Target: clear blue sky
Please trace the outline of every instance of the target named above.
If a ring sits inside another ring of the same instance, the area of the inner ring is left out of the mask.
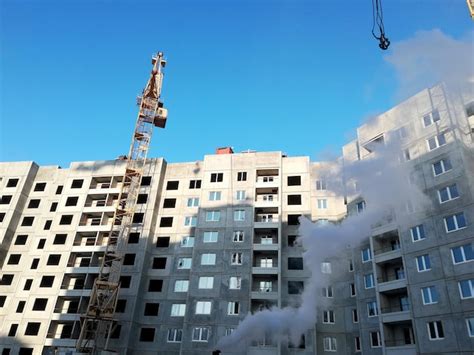
[[[33,160],[43,165],[56,164],[67,167],[70,161],[110,159],[127,152],[136,116],[135,98],[148,79],[151,53],[163,50],[168,60],[162,98],[170,112],[166,130],[155,130],[150,157],[164,156],[170,162],[199,160],[219,146],[233,146],[236,151],[251,149],[262,151],[281,150],[291,155],[309,155],[314,159],[320,152],[330,149],[337,152],[367,115],[386,110],[396,103],[397,84],[393,68],[382,59],[384,55],[370,33],[372,23],[371,0],[342,1],[326,0],[276,0],[100,1],[0,0],[1,24],[1,92],[0,161]],[[392,43],[412,37],[416,31],[438,28],[453,38],[461,37],[473,27],[464,0],[383,0],[386,32]]]

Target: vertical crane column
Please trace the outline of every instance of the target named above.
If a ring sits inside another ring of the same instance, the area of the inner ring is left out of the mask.
[[[122,258],[125,242],[129,236],[142,178],[154,126],[164,128],[166,124],[167,112],[160,100],[163,77],[163,69],[166,64],[161,51],[152,60],[153,68],[146,86],[138,100],[139,110],[127,160],[120,193],[115,210],[108,241],[98,276],[94,283],[86,313],[81,316],[81,331],[76,346],[77,350],[84,353],[96,353],[100,350],[109,350],[109,340],[115,324],[114,315],[120,287],[120,277],[122,262]]]

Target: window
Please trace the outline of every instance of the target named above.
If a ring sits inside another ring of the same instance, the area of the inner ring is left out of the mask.
[[[198,207],[199,205],[199,198],[197,197],[193,197],[195,198],[188,198],[187,203],[187,207]]]
[[[297,240],[297,236],[295,235],[288,235],[287,239],[287,243],[289,247],[293,247],[297,245],[296,240]]]
[[[140,342],[153,342],[154,340],[155,332],[155,328],[141,328],[140,331],[140,339],[139,337]]]
[[[61,185],[57,187],[56,191],[56,195],[60,195],[61,194],[63,190],[63,185],[62,187]]]
[[[356,352],[360,352],[361,350],[361,341],[359,336],[356,336],[354,339],[355,346],[355,350]]]
[[[134,213],[132,221],[132,223],[143,223],[144,215],[144,213]]]
[[[194,236],[184,236],[180,238],[182,239],[181,240],[180,245],[182,247],[193,247],[194,245]]]
[[[0,296],[0,308],[3,307],[4,307],[6,299],[6,297],[7,296],[4,295]]]
[[[196,312],[194,313],[198,314],[207,315],[211,313],[212,303],[213,302],[207,301],[197,301],[196,304]]]
[[[54,239],[53,241],[53,245],[61,245],[65,244],[67,238],[67,234],[56,234]]]
[[[168,237],[159,237],[157,238],[156,247],[162,248],[166,248],[169,247],[170,239],[170,237],[166,236]]]
[[[351,297],[357,296],[356,295],[356,288],[354,283],[351,283],[350,286],[350,293]]]
[[[326,190],[327,188],[327,184],[326,180],[316,180],[316,190],[323,191],[321,190]]]
[[[324,351],[331,352],[336,352],[337,350],[337,345],[336,338],[334,337],[323,337],[323,345]]]
[[[44,276],[41,278],[40,287],[53,287],[54,280],[54,276]]]
[[[179,181],[168,181],[166,186],[166,190],[178,190],[179,186]]]
[[[25,332],[25,335],[29,336],[33,336],[38,335],[41,323],[37,322],[28,322],[27,325]]]
[[[234,221],[244,221],[245,219],[245,210],[235,210],[234,213]]]
[[[190,180],[189,189],[200,189],[201,187],[201,180]]]
[[[130,288],[131,282],[132,277],[130,276],[120,276],[119,280],[120,286],[121,288],[125,289]]]
[[[428,147],[429,151],[431,151],[442,146],[446,144],[446,138],[444,133],[441,133],[427,140]]]
[[[299,218],[302,216],[299,214],[289,214],[288,217],[288,225],[299,225]]]
[[[143,204],[147,203],[148,198],[148,194],[139,194],[137,197],[137,204]]]
[[[15,243],[13,244],[18,245],[26,245],[27,240],[28,236],[29,235],[17,235],[16,240],[15,238]]]
[[[123,265],[127,266],[134,265],[135,261],[136,254],[135,256],[135,254],[127,253],[129,254],[125,254],[123,260]]]
[[[421,290],[423,304],[426,305],[434,304],[438,303],[439,298],[438,293],[435,286],[429,286],[425,287],[422,287]]]
[[[209,194],[209,201],[217,201],[221,200],[221,191],[210,191]]]
[[[216,254],[211,253],[201,254],[201,265],[215,265],[216,258]]]
[[[197,225],[197,217],[195,216],[186,216],[185,218],[184,225],[189,227],[193,227]]]
[[[176,204],[176,199],[174,198],[165,198],[163,204],[163,208],[175,208]]]
[[[192,341],[197,342],[206,342],[208,341],[209,333],[209,328],[205,327],[195,327],[193,328]]]
[[[21,254],[11,254],[9,257],[7,264],[10,265],[18,265],[21,258]]]
[[[432,167],[434,176],[438,176],[451,170],[452,170],[452,165],[450,159],[446,158],[444,158],[432,164]]]
[[[223,173],[212,173],[211,175],[210,182],[213,183],[218,182],[222,182],[223,180]]]
[[[80,179],[75,179],[72,181],[71,188],[74,189],[78,189],[82,188],[84,180]]]
[[[423,119],[424,127],[427,127],[440,120],[440,118],[439,111],[435,109],[434,111],[423,116]]]
[[[325,324],[334,324],[335,322],[334,311],[332,310],[324,310],[323,313],[323,317],[322,322]]]
[[[203,242],[206,243],[213,243],[218,241],[218,232],[216,231],[206,231],[208,232],[204,232],[203,237]]]
[[[10,337],[14,337],[16,334],[18,328],[18,324],[11,324],[8,335]]]
[[[439,340],[444,338],[444,333],[443,326],[441,321],[433,321],[427,323],[428,334],[430,340]]]
[[[135,244],[139,243],[140,235],[140,233],[138,232],[132,232],[129,234],[128,243],[131,244]]]
[[[317,199],[317,208],[320,209],[327,209],[327,199]]]
[[[206,221],[209,221],[216,222],[220,220],[220,211],[218,210],[211,210],[206,212]]]
[[[168,330],[167,342],[173,343],[177,343],[181,342],[182,338],[182,329],[172,328]]]
[[[469,337],[474,337],[474,317],[470,318],[467,318],[466,321],[467,328]]]
[[[144,316],[158,316],[159,310],[159,303],[146,303],[145,306],[144,312]]]
[[[301,257],[289,257],[288,260],[288,270],[303,270],[303,258]]]
[[[27,209],[28,208],[38,208],[40,204],[41,199],[31,199],[29,202]],[[5,197],[4,195],[3,197]]]
[[[364,281],[365,289],[369,289],[375,287],[375,284],[374,277],[373,273],[368,274],[364,275]]]
[[[118,299],[117,302],[115,310],[116,313],[125,313],[127,300],[125,299]]]
[[[370,247],[366,247],[368,248],[364,248],[361,252],[362,258],[362,262],[364,263],[368,262],[372,260],[372,253]]]
[[[16,187],[19,181],[19,179],[17,178],[10,178],[7,183],[6,186],[8,188]]]
[[[459,194],[456,183],[452,185],[448,186],[438,190],[438,194],[439,202],[442,203],[455,199],[459,197]]]
[[[199,277],[198,286],[199,289],[212,289],[213,287],[214,277]]]
[[[357,309],[352,309],[352,319],[353,323],[358,323],[359,319],[358,321],[358,313]]]
[[[4,195],[0,197],[0,204],[8,204],[10,203],[12,199],[12,195]]]
[[[2,212],[1,214],[0,212],[0,222],[1,224],[4,220],[6,214]]]
[[[59,254],[51,254],[48,256],[47,263],[48,266],[59,265],[61,257],[61,255]]]
[[[461,299],[465,299],[474,298],[474,279],[469,279],[467,280],[463,280],[458,282],[458,283]]]
[[[380,332],[378,331],[376,332],[370,332],[371,346],[371,347],[375,348],[377,347],[381,347],[381,341]]]
[[[31,226],[33,225],[34,217],[24,217],[22,221],[21,226]]]
[[[34,191],[36,192],[45,191],[46,185],[46,183],[36,183],[35,188],[34,186]]]
[[[33,279],[27,279],[25,282],[25,284],[23,290],[30,290],[32,285]]]
[[[65,204],[66,207],[72,206],[76,206],[78,202],[78,197],[68,197]]]
[[[173,217],[161,217],[160,222],[160,227],[172,227],[173,221]]]
[[[302,281],[288,281],[288,294],[292,295],[295,294],[300,294],[303,292],[304,288],[304,282]]]
[[[230,315],[238,315],[240,310],[240,304],[239,302],[231,301],[229,302],[228,303],[227,314]]]
[[[150,176],[143,176],[141,180],[141,186],[150,186],[152,177]]]
[[[32,260],[31,267],[29,267],[33,270],[38,268],[40,258],[39,260],[39,258],[35,258]]]
[[[460,212],[460,213],[445,217],[444,220],[445,228],[447,233],[462,229],[466,227],[467,225],[465,217],[464,212]]]
[[[189,288],[189,280],[176,280],[175,283],[174,288],[174,292],[187,292]]]
[[[326,298],[333,298],[333,288],[332,286],[322,287],[322,296]]]
[[[70,225],[72,223],[73,215],[62,215],[59,224],[62,225]]]
[[[365,210],[366,206],[366,205],[365,201],[361,201],[356,204],[357,213],[361,213]]]
[[[155,269],[164,269],[166,268],[167,258],[165,257],[154,257],[153,259],[152,268]]]
[[[378,315],[377,301],[371,301],[371,302],[367,302],[367,305],[368,317],[373,317]]]
[[[16,313],[22,313],[24,310],[24,306],[25,308],[26,301],[19,301],[17,306]]]
[[[246,181],[247,179],[247,172],[238,172],[237,175],[237,181]]]
[[[191,267],[192,262],[192,258],[179,258],[178,261],[178,269],[190,269]]]
[[[246,191],[244,190],[239,190],[237,191],[236,192],[236,200],[241,201],[246,199]]]
[[[163,284],[163,280],[159,279],[153,279],[149,281],[148,292],[161,292],[162,290]]]
[[[347,271],[352,272],[354,271],[354,266],[352,258],[350,261],[349,259],[349,270]]]
[[[242,254],[241,252],[231,253],[231,265],[242,265]]]
[[[13,280],[14,276],[13,274],[3,274],[1,279],[0,281],[0,285],[4,285],[6,286],[11,285]]]
[[[300,186],[301,184],[301,176],[288,176],[287,178],[287,182],[288,186]]]
[[[244,231],[238,230],[240,231],[234,231],[233,234],[233,242],[243,242],[244,240]]]
[[[44,311],[46,308],[48,300],[47,298],[36,298],[33,305],[32,310],[35,311]]]
[[[422,224],[411,228],[410,230],[412,241],[415,242],[422,240],[426,238],[425,232],[423,224]]]
[[[48,220],[45,222],[44,229],[45,230],[50,230],[52,224],[52,220]]]
[[[290,205],[301,205],[302,202],[301,195],[288,195],[287,198],[287,204]]]
[[[236,290],[241,289],[241,277],[237,276],[234,276],[229,278],[229,289],[231,289]]]
[[[424,254],[426,255],[423,255],[416,257],[416,261],[417,267],[418,272],[422,272],[430,270],[431,268],[430,258],[428,254]]]
[[[474,253],[472,244],[465,244],[457,247],[451,248],[451,252],[453,261],[453,264],[457,264],[466,262],[474,260]]]

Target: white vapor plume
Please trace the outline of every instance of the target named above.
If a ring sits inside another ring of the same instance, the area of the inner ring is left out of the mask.
[[[383,219],[390,210],[404,208],[408,200],[420,203],[425,200],[422,193],[408,183],[408,174],[399,161],[400,151],[399,142],[394,139],[379,145],[371,158],[344,166],[344,173],[356,181],[359,192],[366,202],[367,209],[362,213],[349,216],[337,224],[317,225],[304,218],[300,220],[299,240],[305,251],[303,255],[306,269],[311,270],[310,279],[306,282],[299,306],[289,306],[281,309],[275,308],[258,312],[245,318],[231,335],[221,339],[217,346],[220,350],[229,351],[246,342],[265,338],[286,339],[297,345],[302,334],[313,327],[316,321],[319,291],[323,284],[325,277],[321,269],[321,263],[329,258],[336,257],[349,246],[355,246],[370,235],[371,226]],[[343,194],[342,173],[342,167],[326,172],[329,181],[340,181],[340,187],[334,190],[339,194]]]

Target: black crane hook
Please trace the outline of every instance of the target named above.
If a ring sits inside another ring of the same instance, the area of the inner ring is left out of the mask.
[[[379,47],[383,50],[387,50],[390,44],[390,40],[386,37],[384,28],[383,19],[383,13],[381,0],[372,0],[373,14],[373,21],[372,34],[379,42]],[[377,36],[374,31],[376,26],[377,26],[380,34]]]

